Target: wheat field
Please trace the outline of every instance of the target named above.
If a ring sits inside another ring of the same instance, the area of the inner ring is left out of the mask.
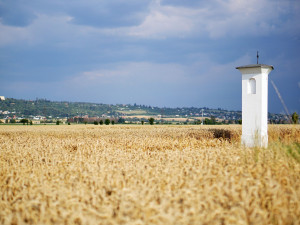
[[[112,126],[76,125],[42,126],[0,126],[0,224],[105,224],[221,224],[300,224],[300,126],[269,126],[269,145],[267,149],[240,147],[241,126],[144,126],[116,125]]]

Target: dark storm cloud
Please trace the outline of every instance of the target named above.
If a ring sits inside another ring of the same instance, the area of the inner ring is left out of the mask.
[[[50,1],[42,1],[34,0],[30,1],[18,0],[5,0],[0,2],[0,17],[3,24],[13,26],[27,26],[33,22],[37,14],[60,15],[67,15],[72,17],[72,23],[98,27],[117,27],[138,25],[144,18],[149,7],[150,0],[142,1],[132,0],[122,1],[124,0],[108,1],[97,1],[93,0],[79,1],[60,1],[56,0]]]
[[[33,10],[30,6],[30,5],[26,4],[27,1],[17,0],[2,0],[4,1],[0,1],[0,20],[3,24],[12,26],[16,26],[23,27],[29,25],[36,17]]]

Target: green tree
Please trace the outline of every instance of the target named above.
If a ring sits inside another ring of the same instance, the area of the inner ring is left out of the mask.
[[[207,118],[204,119],[204,124],[209,125],[207,124],[211,124],[211,120]]]
[[[154,117],[153,119],[152,117],[148,119],[151,126],[152,125],[154,124]]]
[[[141,124],[144,125],[144,121],[142,119]]]
[[[293,124],[298,124],[299,117],[297,113],[295,111],[292,115],[292,120]]]
[[[59,125],[60,123],[60,121],[58,119],[56,122],[56,125]]]
[[[101,125],[103,125],[103,120],[100,120],[99,123]]]
[[[98,121],[94,121],[94,125],[98,125]]]
[[[210,118],[211,122],[211,124],[216,124],[216,118],[213,116],[211,116],[211,120]]]
[[[16,120],[14,119],[10,119],[10,123],[16,123]]]
[[[108,119],[109,118],[105,119],[105,124],[108,125],[110,124],[110,120]]]
[[[31,119],[30,121],[30,125],[33,125],[33,123]]]
[[[115,123],[115,121],[113,120],[111,122],[113,126]]]
[[[195,121],[195,124],[200,125],[201,124],[201,120],[197,119],[199,120]]]
[[[20,123],[23,123],[24,126],[26,122],[27,123],[28,123],[28,119],[22,119],[21,118]]]
[[[125,123],[125,119],[121,117],[118,119],[118,123],[123,123],[121,124]]]

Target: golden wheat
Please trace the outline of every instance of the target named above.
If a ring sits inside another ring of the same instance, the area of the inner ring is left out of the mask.
[[[270,148],[264,149],[240,147],[241,126],[96,126],[92,125],[48,126],[0,126],[0,224],[7,224],[300,224],[300,163],[299,158],[300,126],[270,126],[269,132]]]

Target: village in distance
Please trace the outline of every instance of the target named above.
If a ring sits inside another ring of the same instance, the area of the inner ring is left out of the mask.
[[[191,107],[164,108],[134,104],[107,104],[82,102],[52,101],[45,99],[26,100],[10,98],[0,97],[0,123],[5,124],[19,123],[44,124],[69,124],[76,123],[113,124],[121,123],[122,124],[148,124],[151,117],[150,124],[238,124],[242,124],[242,115],[241,111],[226,110],[220,108],[216,109],[212,109],[205,107],[201,108]],[[286,124],[290,122],[286,115],[282,114],[268,113],[268,122],[271,124]]]

